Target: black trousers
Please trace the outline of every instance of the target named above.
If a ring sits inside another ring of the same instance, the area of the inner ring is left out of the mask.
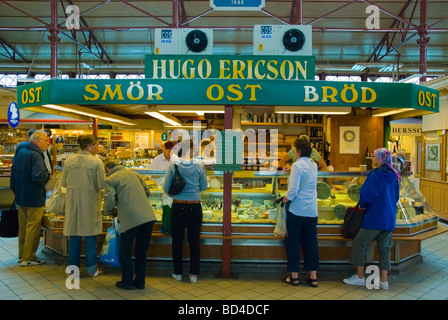
[[[287,270],[291,272],[299,272],[300,258],[300,252],[302,248],[304,259],[304,269],[310,271],[317,271],[319,268],[319,258],[317,234],[317,224],[318,218],[296,216],[288,211],[287,214],[287,238],[286,236],[285,241],[287,256]]]
[[[152,221],[140,225],[130,229],[125,232],[120,234],[120,261],[122,269],[122,283],[127,286],[131,286],[134,279],[134,283],[140,286],[144,286],[145,283],[146,267],[147,250],[149,248],[154,221]],[[134,272],[132,262],[132,246],[135,240],[135,280],[134,277]]]
[[[182,260],[183,258],[182,250],[185,231],[187,229],[187,235],[190,252],[190,274],[199,274],[200,256],[200,228],[202,221],[202,207],[200,203],[194,204],[173,203],[171,211],[172,237],[172,253],[174,272],[176,274],[182,274],[183,268]]]

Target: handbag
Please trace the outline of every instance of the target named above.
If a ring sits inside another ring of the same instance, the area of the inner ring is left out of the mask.
[[[19,227],[18,222],[18,211],[15,206],[15,201],[13,201],[13,202],[10,209],[8,210],[2,210],[1,212],[0,223],[0,237],[10,238],[11,237],[18,237],[18,231]]]
[[[346,211],[346,213],[344,217],[344,222],[342,228],[342,234],[344,238],[351,238],[351,239],[355,238],[361,227],[365,213],[365,209],[363,209],[359,208],[359,203],[354,207],[348,207]]]
[[[61,188],[60,188],[47,200],[46,205],[46,212],[49,213],[53,213],[61,215],[65,215],[66,200],[66,196],[64,192],[63,194]]]
[[[120,267],[120,252],[119,233],[117,229],[118,227],[116,220],[114,218],[113,226],[108,228],[108,229],[103,245],[99,258],[99,261],[104,264],[114,267]]]
[[[169,195],[176,195],[180,193],[184,188],[186,184],[186,182],[182,176],[180,174],[178,168],[178,167],[175,163],[175,171],[171,185],[168,192]]]

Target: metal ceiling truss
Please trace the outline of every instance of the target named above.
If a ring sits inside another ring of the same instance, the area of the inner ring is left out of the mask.
[[[427,21],[428,0],[420,0],[420,21],[419,25],[412,22],[418,0],[408,0],[398,14],[394,14],[381,6],[369,0],[354,0],[344,3],[339,7],[308,22],[303,22],[303,0],[292,0],[289,22],[264,9],[259,11],[285,24],[312,24],[356,3],[362,2],[378,7],[379,10],[395,19],[389,28],[374,29],[360,28],[333,28],[313,27],[313,31],[382,32],[386,33],[375,48],[368,60],[378,61],[394,51],[417,35],[419,36],[418,42],[420,46],[420,70],[423,75],[426,71],[426,47],[430,38],[426,36],[430,31],[448,31],[446,28],[438,29],[433,27],[448,18],[443,18],[428,26]],[[76,31],[71,30],[71,35],[67,33],[63,23],[58,24],[57,0],[51,0],[51,20],[49,24],[35,16],[13,5],[6,0],[0,0],[1,2],[30,17],[44,25],[39,27],[1,27],[0,30],[46,30],[50,33],[49,37],[52,49],[52,77],[57,75],[57,61],[57,48],[60,33],[85,50],[105,63],[113,63],[112,59],[95,34],[94,30],[144,30],[155,29],[151,26],[137,27],[90,27],[82,16],[112,1],[106,0],[79,14],[83,25],[79,28],[87,44],[82,43],[76,39]],[[152,14],[125,0],[118,0],[122,3],[151,18],[155,19],[164,25],[176,28],[187,26],[191,22],[210,13],[213,9],[208,10],[198,15],[188,19],[183,0],[173,0],[171,23]],[[22,59],[27,60],[21,53],[16,50],[7,42],[3,38],[0,42],[4,48],[9,47],[9,58],[15,61],[15,54],[19,55]],[[252,30],[252,27],[235,26],[231,27],[217,26],[196,26],[196,28],[205,28],[235,30]],[[404,18],[404,12],[415,1],[414,7],[410,19]],[[397,45],[392,45],[396,35],[390,33],[399,33],[402,41]],[[92,43],[96,46],[97,52],[92,51]],[[386,52],[383,56],[379,55],[386,46]],[[69,5],[73,5],[74,1],[66,0]],[[414,32],[411,36],[407,37],[407,32]],[[59,0],[64,10],[63,0]],[[90,32],[87,38],[85,31]]]
[[[0,37],[0,44],[4,49],[6,53],[4,54],[0,53],[0,55],[1,55],[15,62],[21,62],[19,61],[18,61],[16,56],[19,56],[23,61],[27,63],[31,63],[31,61],[27,58],[9,42],[1,36]]]

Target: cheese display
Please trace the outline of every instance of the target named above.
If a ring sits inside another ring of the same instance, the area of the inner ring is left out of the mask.
[[[278,182],[282,179],[287,179],[287,172],[273,172],[268,175],[255,173],[252,177],[234,177],[232,184],[232,199],[230,217],[232,224],[263,224],[272,225],[276,223],[277,208],[274,201],[286,193],[287,186]],[[330,173],[320,172],[316,188],[317,189],[318,225],[342,225],[347,207],[354,207],[359,199],[359,193],[365,178],[361,172],[353,173],[344,173],[343,177],[326,176]],[[411,176],[402,176],[402,181],[400,195],[400,202],[397,206],[396,220],[398,225],[413,225],[437,218],[419,190],[415,186]],[[203,213],[203,223],[223,223],[223,183],[222,172],[208,172],[208,179],[209,188],[201,194],[201,202]],[[162,222],[163,208],[162,198],[163,192],[161,185],[165,174],[151,174],[151,170],[144,170],[145,174],[142,174],[144,181],[151,191],[149,199],[153,207],[157,220]],[[64,217],[50,213],[45,213],[46,222],[51,228],[62,229]],[[103,222],[110,223],[110,217],[103,213]]]

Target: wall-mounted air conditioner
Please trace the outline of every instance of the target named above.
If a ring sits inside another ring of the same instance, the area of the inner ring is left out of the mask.
[[[254,25],[253,38],[253,55],[295,55],[312,56],[312,25]]]
[[[181,31],[180,50],[179,54],[213,54],[213,29],[200,29],[186,28],[182,28]]]
[[[172,28],[155,28],[154,53],[157,54],[180,54],[180,29]]]

